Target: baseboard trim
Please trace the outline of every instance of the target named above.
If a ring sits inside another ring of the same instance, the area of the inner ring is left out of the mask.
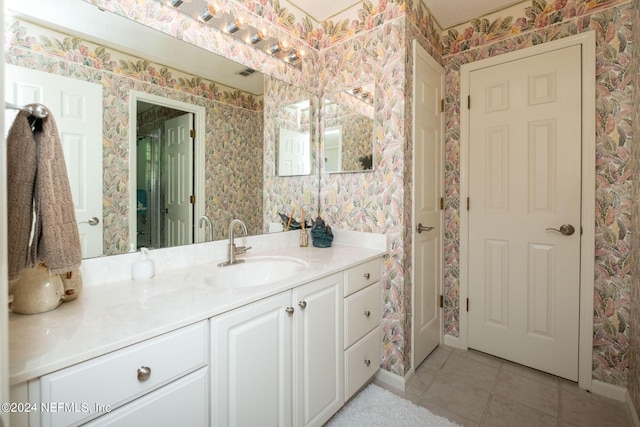
[[[412,369],[403,377],[383,369],[379,369],[374,378],[374,382],[378,383],[387,387],[389,387],[402,392],[406,391],[411,383],[415,377],[415,371]]]
[[[456,337],[451,335],[445,334],[444,337],[444,341],[443,339],[444,344],[450,347],[456,348],[460,348],[460,341],[459,337]]]
[[[627,389],[626,396],[626,400],[627,406],[632,418],[635,427],[640,427],[640,419],[639,415],[631,398],[630,394]]]
[[[628,389],[622,387],[610,384],[594,379],[593,378],[591,388],[591,392],[606,397],[619,401],[624,402],[627,400]]]

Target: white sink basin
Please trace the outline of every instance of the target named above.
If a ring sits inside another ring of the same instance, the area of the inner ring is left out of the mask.
[[[244,258],[244,262],[222,267],[217,267],[199,270],[188,274],[185,279],[188,280],[202,280],[207,284],[213,286],[227,288],[241,288],[263,286],[290,278],[296,275],[309,266],[306,262],[296,258],[280,256],[257,256]]]

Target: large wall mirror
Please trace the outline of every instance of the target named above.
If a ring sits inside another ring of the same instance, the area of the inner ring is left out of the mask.
[[[374,170],[373,146],[374,136],[374,113],[375,109],[374,84],[372,83],[344,91],[340,91],[325,95],[322,102],[324,124],[323,139],[323,165],[322,169],[324,173],[365,172]]]
[[[92,85],[101,91],[101,102],[93,108],[101,119],[90,119],[87,132],[102,128],[101,136],[85,137],[98,147],[97,166],[76,173],[77,184],[71,184],[75,199],[84,201],[91,194],[101,206],[100,213],[76,213],[85,250],[85,242],[93,243],[93,248],[86,247],[85,257],[116,254],[134,250],[141,246],[164,247],[203,241],[206,231],[198,226],[198,219],[206,214],[213,223],[211,234],[213,240],[226,239],[230,220],[242,218],[253,235],[267,230],[263,213],[263,187],[266,175],[304,175],[317,173],[310,135],[311,108],[317,104],[312,95],[298,96],[290,108],[296,108],[296,124],[283,126],[284,132],[265,132],[266,126],[282,120],[277,117],[265,117],[265,101],[284,98],[279,94],[265,93],[265,86],[288,93],[306,93],[283,82],[265,85],[265,81],[273,79],[247,67],[110,12],[104,11],[82,0],[5,0],[5,32],[7,36],[7,63],[21,70],[28,69]],[[175,214],[164,193],[172,175],[166,139],[167,133],[186,135],[192,146],[186,148],[187,188],[181,189],[189,198],[182,214],[188,223],[179,234],[169,235],[168,216]],[[300,153],[297,166],[287,173],[277,165],[264,165],[267,148],[276,145],[272,138],[293,138],[289,131],[301,134],[292,150]],[[77,152],[65,146],[65,158],[77,156]],[[13,101],[24,104],[28,99],[18,94]],[[59,127],[64,126],[64,117],[55,117]],[[286,110],[287,117],[293,117],[293,110]],[[90,234],[99,229],[100,238]]]

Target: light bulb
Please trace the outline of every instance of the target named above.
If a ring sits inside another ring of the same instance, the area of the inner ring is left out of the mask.
[[[224,31],[230,34],[237,32],[242,24],[242,22],[240,18],[236,18],[233,22],[230,23],[225,26]]]

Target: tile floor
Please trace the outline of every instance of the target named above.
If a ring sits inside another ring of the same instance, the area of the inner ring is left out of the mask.
[[[625,403],[595,395],[578,388],[575,383],[473,350],[466,351],[440,346],[416,369],[416,376],[407,391],[398,394],[430,410],[464,426],[488,426],[522,427],[535,426],[580,427],[596,426],[601,427],[625,427],[634,425]]]

